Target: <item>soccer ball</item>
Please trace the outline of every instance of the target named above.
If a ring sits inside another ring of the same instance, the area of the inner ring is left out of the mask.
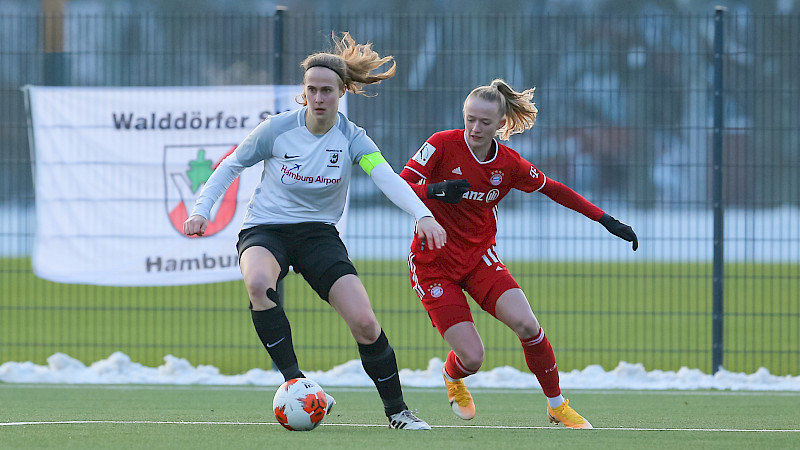
[[[273,410],[276,418],[283,427],[292,431],[310,431],[317,427],[322,421],[326,414],[327,406],[327,395],[317,383],[307,378],[296,378],[284,382],[276,391],[273,401]]]

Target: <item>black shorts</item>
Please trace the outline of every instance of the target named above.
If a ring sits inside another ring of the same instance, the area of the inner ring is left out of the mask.
[[[357,271],[350,260],[345,246],[341,240],[335,226],[317,222],[305,222],[297,224],[281,224],[259,225],[240,231],[237,249],[240,257],[247,248],[254,246],[264,247],[273,254],[281,268],[278,281],[284,278],[288,273],[290,265],[304,278],[323,300],[329,301],[329,293],[332,286],[338,279],[347,274],[357,275]]]

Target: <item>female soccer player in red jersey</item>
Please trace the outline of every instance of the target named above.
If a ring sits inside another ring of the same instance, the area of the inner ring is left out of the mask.
[[[448,248],[436,249],[417,236],[413,240],[408,260],[411,284],[427,311],[433,323],[451,348],[443,368],[443,375],[448,392],[448,398],[455,414],[467,421],[475,416],[475,404],[462,379],[479,371],[484,358],[484,345],[474,325],[464,291],[471,295],[481,308],[508,326],[520,339],[528,367],[539,381],[548,400],[547,412],[550,420],[572,428],[592,428],[591,424],[574,410],[561,394],[557,366],[553,351],[525,295],[498,256],[495,247],[497,205],[511,189],[544,194],[556,202],[601,223],[613,234],[631,243],[634,251],[638,246],[637,238],[631,227],[620,222],[565,185],[547,177],[515,151],[495,140],[495,135],[506,141],[510,135],[523,132],[533,126],[538,111],[532,101],[534,89],[516,92],[504,80],[496,79],[489,85],[476,88],[466,98],[463,108],[465,128],[439,132],[431,136],[408,162],[401,175],[424,201],[448,235]]]

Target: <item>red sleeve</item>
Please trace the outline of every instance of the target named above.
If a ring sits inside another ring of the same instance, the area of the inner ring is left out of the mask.
[[[437,151],[437,147],[442,148],[441,136],[438,133],[433,135],[427,140],[423,144],[408,161],[399,175],[408,182],[411,187],[421,200],[427,200],[427,182],[433,169],[437,164],[442,151]]]
[[[399,175],[410,184],[419,184],[424,178],[417,172],[413,170],[412,171],[407,165],[400,173]]]
[[[515,151],[505,146],[502,146],[506,153],[511,155],[517,167],[516,169],[517,173],[514,184],[514,188],[527,193],[535,192],[541,189],[548,178],[541,171]]]
[[[548,178],[544,186],[539,191],[554,201],[564,206],[582,214],[591,219],[597,221],[603,216],[604,211],[567,186],[550,178]]]
[[[406,181],[419,198],[423,200],[427,199],[427,184],[419,184],[424,182],[424,178],[423,178],[417,173],[413,171],[408,168],[404,168],[399,175]]]

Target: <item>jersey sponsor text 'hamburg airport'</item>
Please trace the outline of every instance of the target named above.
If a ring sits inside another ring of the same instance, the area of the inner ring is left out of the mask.
[[[291,185],[299,182],[310,183],[323,183],[327,185],[339,183],[342,178],[331,178],[320,176],[316,176],[300,175],[299,172],[302,165],[300,164],[294,164],[290,167],[281,164],[281,183],[285,185]]]

